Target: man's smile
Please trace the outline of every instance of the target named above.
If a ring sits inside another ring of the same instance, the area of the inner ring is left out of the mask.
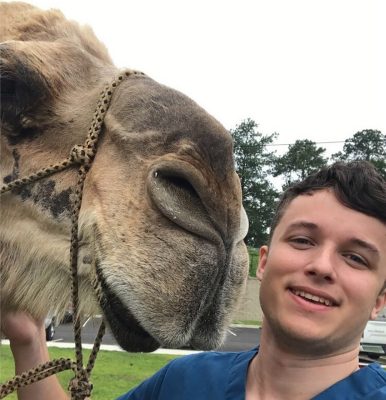
[[[334,299],[331,295],[328,294],[315,289],[302,287],[292,287],[291,286],[290,291],[297,296],[304,298],[313,302],[323,304],[327,306],[336,306],[338,305],[338,301]]]

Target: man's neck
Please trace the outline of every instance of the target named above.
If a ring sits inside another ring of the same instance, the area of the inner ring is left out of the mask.
[[[269,334],[265,334],[263,329],[260,342],[260,348],[258,354],[252,361],[248,369],[246,391],[246,400],[280,400],[284,399],[299,400],[308,400],[352,373],[358,369],[358,347],[348,350],[340,354],[323,357],[310,357],[283,350]]]

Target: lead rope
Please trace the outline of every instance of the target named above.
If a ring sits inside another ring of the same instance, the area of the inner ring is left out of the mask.
[[[0,194],[36,181],[72,166],[79,164],[78,177],[74,192],[71,217],[71,234],[70,259],[72,282],[72,298],[74,313],[73,323],[76,361],[69,359],[61,358],[47,362],[17,376],[0,386],[0,400],[19,388],[34,383],[59,372],[72,369],[76,375],[70,380],[69,389],[72,400],[83,400],[91,395],[92,385],[89,378],[97,356],[105,330],[105,324],[102,320],[86,369],[83,365],[80,318],[78,316],[79,303],[78,292],[78,223],[84,185],[84,181],[94,159],[97,149],[97,145],[103,124],[105,114],[109,106],[113,94],[117,86],[126,78],[130,76],[143,76],[144,74],[137,71],[127,70],[122,73],[101,92],[86,140],[83,145],[75,145],[72,149],[69,157],[61,162],[42,169],[28,176],[13,181],[1,187]],[[96,280],[93,283],[98,298],[100,298],[100,286]]]

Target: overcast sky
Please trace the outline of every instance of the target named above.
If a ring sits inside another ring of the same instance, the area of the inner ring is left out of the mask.
[[[386,0],[188,0],[138,0],[114,1],[35,0],[29,2],[43,8],[59,8],[69,18],[91,26],[98,37],[107,47],[116,65],[141,70],[160,82],[184,92],[205,108],[229,129],[233,128],[244,119],[250,117],[259,124],[259,129],[263,134],[280,133],[276,143],[292,143],[297,139],[309,139],[319,142],[341,141],[364,129],[377,129],[386,132]],[[342,145],[322,144],[330,153]]]

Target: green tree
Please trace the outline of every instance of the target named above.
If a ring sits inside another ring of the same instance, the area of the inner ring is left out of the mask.
[[[319,169],[328,163],[328,159],[323,156],[326,150],[325,148],[317,147],[316,143],[307,139],[302,140],[298,140],[293,144],[289,146],[287,152],[283,155],[276,158],[275,167],[273,172],[273,176],[283,176],[285,183],[283,189],[295,181],[302,180],[312,172]]]
[[[270,145],[278,134],[264,135],[257,130],[258,126],[256,122],[251,119],[243,120],[235,129],[230,131],[234,139],[234,155],[238,174],[239,174],[243,196],[243,203],[249,219],[249,231],[245,241],[249,246],[258,247],[267,242],[268,235],[267,232],[272,218],[278,193],[273,186],[269,178],[275,158],[275,153],[267,150],[267,146]]]
[[[332,155],[335,162],[341,160],[345,161],[364,160],[371,162],[381,173],[386,180],[386,136],[377,130],[366,129],[356,133],[350,138],[345,140],[343,147],[343,151],[338,152]]]

